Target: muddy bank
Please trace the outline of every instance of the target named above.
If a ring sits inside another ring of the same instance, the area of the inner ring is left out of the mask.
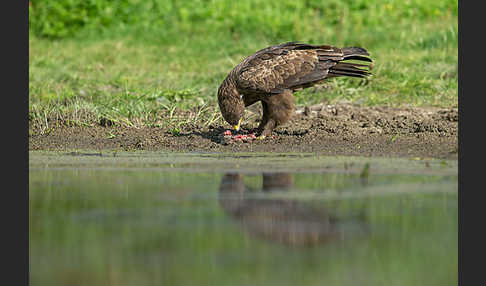
[[[332,105],[322,104],[313,106],[299,108],[291,121],[275,130],[272,138],[247,142],[229,142],[224,140],[223,133],[229,126],[216,125],[202,126],[195,124],[187,124],[180,127],[180,132],[175,133],[169,128],[131,128],[120,126],[110,126],[101,122],[91,127],[86,126],[68,127],[62,126],[54,128],[44,135],[32,126],[29,131],[29,150],[69,150],[78,149],[101,150],[151,150],[211,152],[255,151],[260,152],[312,152],[329,155],[345,155],[458,159],[458,108],[443,109],[439,108],[416,108],[366,107],[349,104]],[[257,105],[248,111],[241,133],[246,134],[253,132],[258,124],[261,110]]]

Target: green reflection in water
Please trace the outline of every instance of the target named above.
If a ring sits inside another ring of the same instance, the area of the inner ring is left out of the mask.
[[[32,168],[29,175],[30,197],[30,285],[457,285],[457,175],[442,175],[370,174],[365,182],[359,173],[333,172],[309,173],[288,172],[268,173],[258,170],[251,172],[174,172],[144,168],[62,168]]]

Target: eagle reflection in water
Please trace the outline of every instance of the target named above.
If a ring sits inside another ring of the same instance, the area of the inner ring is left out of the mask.
[[[219,191],[219,203],[226,213],[241,225],[243,229],[253,236],[293,246],[313,246],[327,242],[344,240],[350,236],[361,235],[368,232],[368,226],[363,212],[349,216],[338,215],[331,209],[326,208],[321,205],[317,207],[308,201],[282,198],[256,198],[253,191],[245,185],[243,175],[238,173],[226,173],[222,179]],[[271,192],[288,190],[294,188],[294,179],[291,173],[263,173],[262,192],[267,194]]]

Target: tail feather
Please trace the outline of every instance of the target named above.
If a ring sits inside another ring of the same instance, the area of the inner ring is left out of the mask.
[[[354,63],[344,62],[339,62],[338,65],[343,68],[353,68],[362,67],[369,68],[369,65],[365,64]]]
[[[371,74],[370,72],[358,69],[353,70],[349,69],[347,69],[333,68],[329,70],[329,74],[331,75],[338,76],[343,76],[358,77],[362,78],[370,75]]]
[[[373,62],[372,61],[370,58],[362,56],[356,55],[352,55],[354,56],[344,56],[344,60],[360,60],[369,62]]]
[[[364,78],[371,75],[370,71],[373,65],[373,61],[370,57],[369,53],[363,48],[357,47],[351,47],[339,48],[327,45],[312,45],[296,42],[290,42],[278,46],[294,49],[305,50],[312,49],[316,51],[319,61],[314,71],[302,77],[296,77],[288,82],[288,87],[296,88],[307,87],[319,82],[328,77],[334,77],[343,76]],[[352,62],[352,60],[361,61],[361,63]]]
[[[369,68],[369,66],[351,63],[346,63],[340,62],[334,66],[330,69],[329,70],[329,75],[340,76],[362,77],[366,77],[372,74],[368,71],[370,70],[360,68],[361,66],[365,66]]]
[[[341,49],[345,57],[349,56],[360,55],[369,56],[369,54],[364,48],[356,47],[346,47]]]
[[[368,71],[372,69],[373,62],[369,54],[365,49],[358,47],[346,47],[341,49],[343,53],[343,60],[339,62],[329,70],[329,73],[335,76],[366,77],[372,74]],[[362,64],[350,62],[345,62],[349,60],[355,60],[368,62],[371,64]]]

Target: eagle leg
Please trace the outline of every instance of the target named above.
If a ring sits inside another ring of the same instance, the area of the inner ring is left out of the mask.
[[[260,136],[263,137],[270,135],[276,127],[285,123],[290,120],[290,119],[294,113],[295,106],[293,94],[292,90],[286,90],[280,94],[272,95],[262,100],[263,114],[262,120],[257,130],[261,131]]]
[[[275,120],[271,118],[270,118],[263,127],[263,129],[259,136],[258,137],[262,139],[270,135],[273,131],[273,130],[277,125]]]
[[[257,134],[261,134],[263,131],[268,121],[268,105],[266,102],[262,101],[261,100],[262,107],[262,111],[263,113],[262,118],[260,122],[258,127],[257,128]]]

